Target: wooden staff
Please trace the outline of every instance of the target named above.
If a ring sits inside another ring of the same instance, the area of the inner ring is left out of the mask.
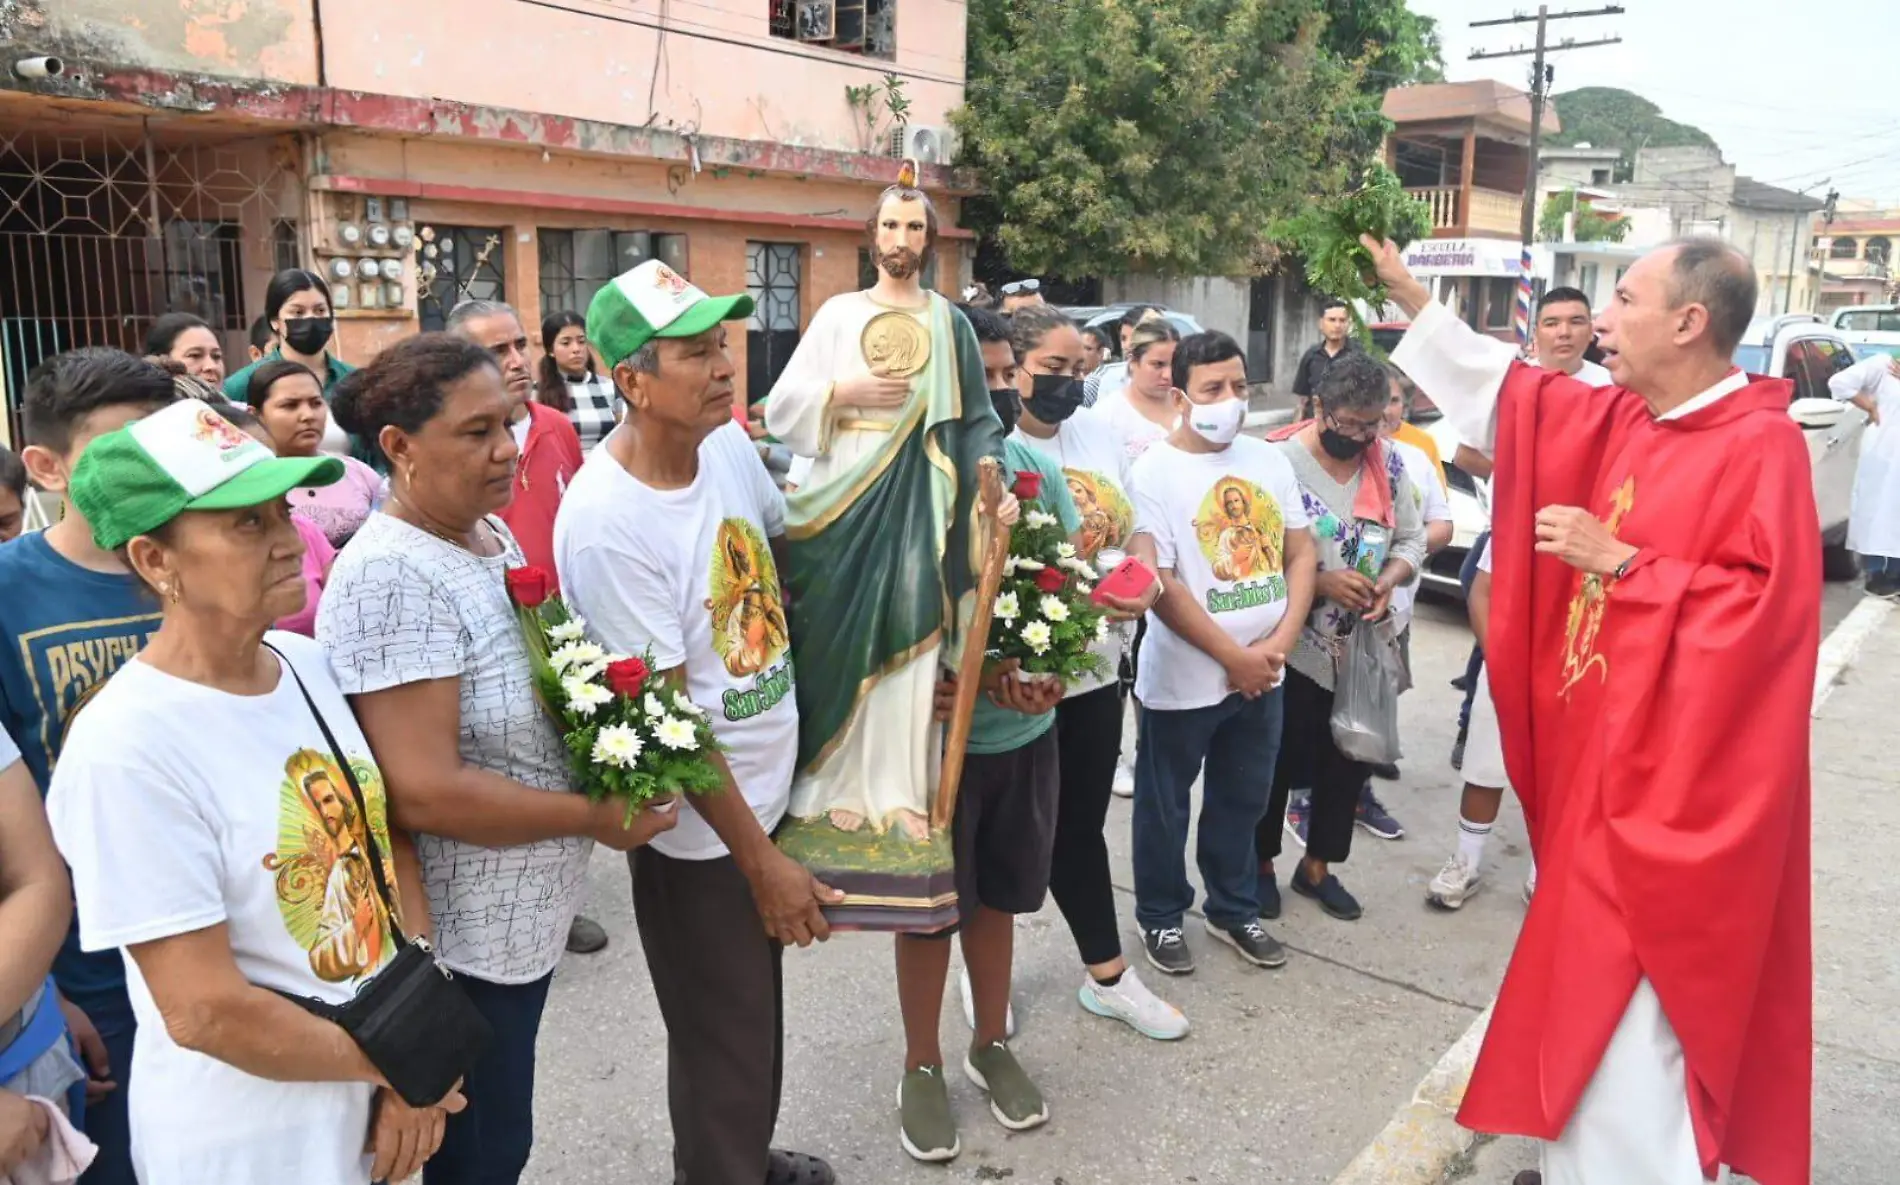
[[[1003,494],[1000,463],[989,457],[979,460],[977,513],[986,534],[973,614],[966,630],[957,677],[955,698],[942,763],[938,793],[931,817],[933,828],[947,828],[951,825],[976,701],[979,692],[992,614],[1009,551],[1009,531],[997,519]]]

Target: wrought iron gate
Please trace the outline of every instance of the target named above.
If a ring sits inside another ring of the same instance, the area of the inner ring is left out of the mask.
[[[278,136],[237,139],[166,138],[152,130],[73,126],[50,132],[44,124],[0,127],[0,369],[13,406],[29,371],[50,354],[86,345],[106,345],[139,352],[152,320],[170,310],[197,313],[222,333],[227,351],[240,361],[249,319],[261,312],[263,290],[271,272],[302,261],[298,230],[302,205],[300,154],[294,138]]]

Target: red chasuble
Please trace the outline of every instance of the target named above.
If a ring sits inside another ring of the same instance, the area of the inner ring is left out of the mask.
[[[1806,445],[1788,414],[1790,383],[1759,379],[1686,417],[1660,422],[1638,395],[1515,364],[1503,384],[1498,411],[1493,589],[1487,656],[1510,780],[1522,800],[1540,878],[1459,1117],[1471,1129],[1555,1140],[1566,1126],[1641,978],[1648,977],[1684,1050],[1691,1115],[1705,1175],[1724,1163],[1766,1185],[1807,1185],[1810,1173],[1811,1002],[1809,717],[1818,650],[1821,546]],[[1591,577],[1533,549],[1535,512],[1553,504],[1586,507],[1642,553],[1621,581]]]

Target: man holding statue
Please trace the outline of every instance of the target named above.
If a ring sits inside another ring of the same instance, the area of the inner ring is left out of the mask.
[[[1055,784],[1054,745],[1048,726],[1000,729],[997,718],[1051,722],[1062,684],[1011,680],[1000,664],[982,664],[990,608],[979,587],[994,588],[1018,506],[1002,489],[1021,465],[1006,449],[977,337],[963,314],[921,282],[938,236],[938,215],[907,164],[898,184],[882,193],[867,227],[879,273],[873,288],[834,297],[819,310],[768,400],[769,432],[812,463],[788,501],[790,622],[801,728],[790,810],[777,842],[845,898],[826,912],[835,927],[896,931],[898,988],[906,1035],[906,1071],[898,1092],[904,1148],[920,1160],[947,1161],[960,1152],[937,1036],[953,932],[959,930],[973,983],[976,1036],[963,1066],[1005,1126],[1018,1131],[1046,1122],[1047,1107],[1006,1046],[1014,915],[1039,909],[1048,884]],[[1047,473],[1043,486],[1061,493],[1055,508],[1071,532],[1080,523],[1058,473]]]

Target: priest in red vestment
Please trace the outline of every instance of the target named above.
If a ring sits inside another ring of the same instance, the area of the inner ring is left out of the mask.
[[[1693,238],[1659,248],[1631,266],[1596,323],[1614,385],[1598,388],[1517,362],[1510,347],[1467,328],[1406,272],[1393,246],[1366,240],[1393,298],[1415,318],[1392,359],[1436,399],[1466,441],[1495,458],[1493,596],[1487,657],[1511,781],[1522,801],[1540,878],[1459,1117],[1466,1127],[1543,1139],[1543,1185],[1690,1185],[1743,1172],[1764,1185],[1807,1185],[1810,1179],[1811,991],[1809,712],[1818,651],[1821,546],[1807,450],[1789,414],[1790,383],[1744,375],[1730,360],[1756,306],[1756,276],[1748,259],[1720,240]]]

